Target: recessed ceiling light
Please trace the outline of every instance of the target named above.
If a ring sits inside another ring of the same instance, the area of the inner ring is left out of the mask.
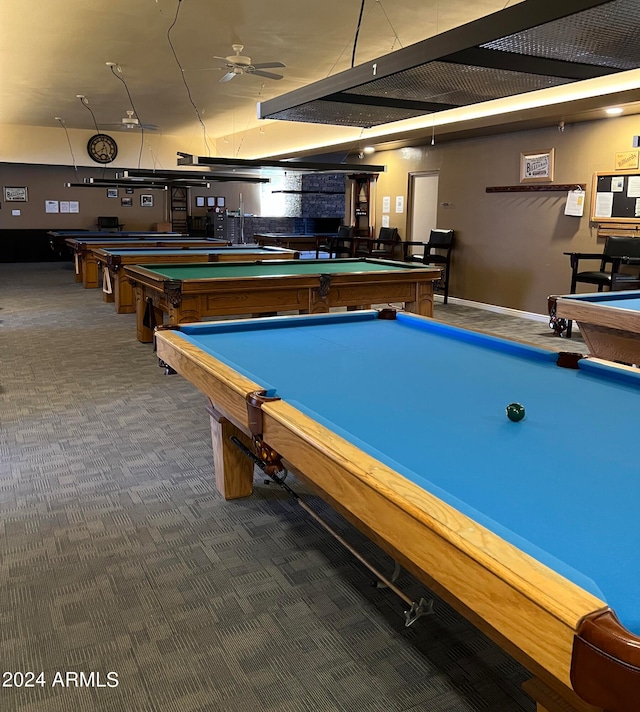
[[[607,116],[608,115],[613,116],[621,114],[623,111],[623,109],[619,107],[611,107],[606,109]]]
[[[372,146],[367,146],[363,148],[364,155],[365,154],[371,154],[375,152],[375,148]]]

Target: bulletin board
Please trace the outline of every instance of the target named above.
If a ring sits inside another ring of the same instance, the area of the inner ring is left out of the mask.
[[[591,206],[591,220],[600,224],[615,223],[640,223],[640,172],[599,172],[594,173]]]

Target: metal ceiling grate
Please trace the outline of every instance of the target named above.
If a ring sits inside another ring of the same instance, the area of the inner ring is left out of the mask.
[[[513,71],[441,62],[432,62],[352,89],[352,94],[371,96],[383,96],[399,99],[412,98],[457,106],[468,105],[495,98],[499,98],[569,83],[569,79]]]
[[[374,126],[423,115],[425,111],[389,107],[371,106],[353,103],[318,100],[313,102],[306,103],[272,115],[268,118],[301,122],[330,124],[341,126]]]
[[[517,5],[284,95],[259,104],[258,113],[261,118],[361,127],[366,128],[448,109],[516,95],[640,67],[640,16],[638,0],[527,0]]]
[[[626,70],[637,68],[640,60],[639,21],[640,7],[637,0],[619,0],[572,16],[483,44],[484,48],[535,56]]]

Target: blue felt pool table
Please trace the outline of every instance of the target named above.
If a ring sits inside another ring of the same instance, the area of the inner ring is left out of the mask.
[[[229,243],[202,238],[191,238],[187,236],[177,236],[160,233],[150,233],[141,238],[132,237],[124,239],[119,238],[120,233],[106,233],[106,237],[87,237],[79,235],[65,238],[65,244],[73,256],[75,265],[75,278],[77,282],[82,282],[85,288],[97,288],[99,284],[99,265],[95,253],[97,249],[112,248],[128,248],[151,249],[169,248],[174,249],[206,249],[224,246]]]
[[[111,239],[118,239],[122,241],[139,240],[151,237],[156,239],[164,237],[181,237],[180,233],[176,232],[136,231],[99,231],[76,229],[78,230],[67,229],[63,230],[51,230],[47,232],[51,249],[55,252],[62,254],[65,250],[66,246],[65,241],[70,238],[81,238],[85,240],[100,240],[105,241]]]
[[[156,331],[159,360],[191,381],[209,398],[216,484],[226,498],[246,496],[252,492],[252,464],[228,439],[233,434],[247,444],[268,445],[296,473],[412,572],[449,601],[532,671],[535,677],[525,685],[542,710],[636,710],[640,694],[640,535],[639,531],[640,465],[629,449],[636,442],[640,404],[640,370],[533,347],[449,326],[414,314],[370,311],[182,325]],[[525,418],[516,423],[506,416],[506,406],[514,401],[525,406]],[[593,403],[608,403],[606,418]]]
[[[591,353],[600,358],[632,364],[640,365],[640,291],[634,290],[555,296],[549,298],[552,324],[559,319],[576,321]]]

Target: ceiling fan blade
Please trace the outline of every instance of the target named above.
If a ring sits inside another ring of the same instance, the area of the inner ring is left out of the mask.
[[[141,130],[146,131],[158,131],[159,127],[155,125],[145,124],[141,124],[143,125],[138,125],[134,127],[132,126],[126,128],[127,131],[132,132],[136,132]]]
[[[218,81],[223,82],[227,82],[233,79],[236,75],[233,71],[227,73]]]
[[[263,77],[275,80],[279,80],[283,78],[283,75],[275,74],[276,73],[267,72],[259,70],[255,70],[249,73]]]
[[[277,68],[279,67],[283,68],[287,66],[280,62],[266,62],[264,63],[253,63],[253,66],[257,69]]]
[[[143,129],[147,131],[155,131],[159,130],[159,126],[150,124],[134,124],[112,123],[102,124],[102,126],[109,128],[109,130],[122,130],[130,132],[134,132],[138,130]]]

